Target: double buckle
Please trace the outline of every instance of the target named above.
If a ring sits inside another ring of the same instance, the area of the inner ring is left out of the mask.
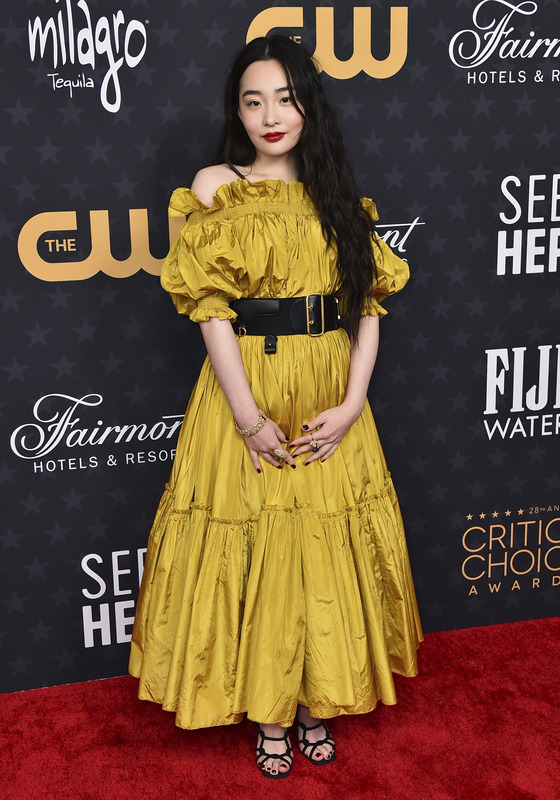
[[[306,296],[305,295],[306,311],[306,322],[308,335],[315,337],[323,335],[325,331],[324,301],[324,295],[311,294]],[[313,297],[320,297],[321,303],[321,330],[318,334],[311,331],[311,327],[314,323],[314,320],[310,313],[314,310],[313,305],[309,304],[309,299]]]

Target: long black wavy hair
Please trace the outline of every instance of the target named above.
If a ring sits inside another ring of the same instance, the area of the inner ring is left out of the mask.
[[[372,248],[373,221],[361,205],[354,171],[345,151],[336,113],[328,101],[313,58],[303,46],[282,35],[255,38],[243,48],[233,63],[226,83],[224,100],[225,120],[218,148],[216,163],[225,163],[243,178],[234,165],[250,166],[256,158],[256,151],[239,118],[239,89],[242,76],[248,66],[256,61],[276,59],[285,71],[291,99],[304,119],[302,134],[295,150],[298,179],[303,182],[318,212],[327,246],[335,244],[338,256],[337,266],[341,282],[343,305],[351,339],[355,341],[366,298],[371,296],[376,279],[375,261]]]

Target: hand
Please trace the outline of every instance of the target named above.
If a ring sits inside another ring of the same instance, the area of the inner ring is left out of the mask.
[[[280,469],[285,463],[295,468],[295,462],[291,455],[287,452],[286,447],[288,440],[287,436],[283,433],[278,425],[268,417],[266,423],[260,431],[252,436],[244,437],[245,443],[249,451],[253,465],[260,474],[261,470],[260,457],[270,464]],[[274,455],[274,449],[283,449],[286,453],[286,458],[280,459]]]
[[[316,418],[303,425],[301,429],[311,431],[292,441],[289,445],[298,448],[292,452],[293,456],[309,452],[311,456],[304,462],[305,466],[318,459],[324,461],[334,453],[343,437],[362,412],[357,413],[344,404],[327,409],[319,414]],[[312,447],[314,441],[320,446],[314,452]]]

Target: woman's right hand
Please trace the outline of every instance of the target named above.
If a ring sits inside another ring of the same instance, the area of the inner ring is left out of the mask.
[[[268,417],[265,424],[261,430],[252,436],[248,436],[244,437],[245,443],[249,452],[253,465],[258,472],[262,471],[259,458],[263,458],[266,462],[280,469],[285,463],[295,469],[295,462],[286,449],[288,439],[277,424]],[[282,449],[286,455],[282,460],[274,455],[274,450]]]
[[[214,372],[226,396],[234,416],[242,428],[253,425],[257,417],[258,410],[248,382],[237,339],[229,319],[222,320],[217,317],[210,317],[207,321],[199,323]],[[244,437],[254,467],[258,472],[262,472],[260,458],[277,467],[282,467],[285,462],[295,468],[295,462],[285,448],[289,441],[278,425],[267,417],[265,424],[257,434]],[[274,450],[281,450],[285,453],[284,459],[280,459],[274,455]]]

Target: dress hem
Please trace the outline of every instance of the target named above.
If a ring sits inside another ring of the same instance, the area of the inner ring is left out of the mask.
[[[334,719],[341,716],[363,715],[374,712],[380,703],[385,706],[394,706],[398,702],[396,698],[391,700],[377,697],[374,702],[362,708],[346,707],[337,707],[336,712],[327,711],[325,707],[309,706],[311,715],[318,719]],[[231,715],[231,718],[227,718],[215,723],[204,725],[182,725],[175,719],[175,726],[182,730],[194,730],[240,724],[246,717],[249,721],[257,723],[262,721],[251,718],[246,710]],[[177,715],[178,705],[166,704],[150,696],[144,696],[140,690],[137,699],[159,705],[164,712]],[[277,724],[288,729],[295,724],[295,715],[291,721],[283,720],[276,720],[272,722],[268,719],[266,724]],[[393,670],[393,674],[406,678],[415,678],[419,672],[406,673]],[[129,673],[134,679],[139,680],[139,676],[129,669]],[[419,644],[424,640],[420,637]]]

